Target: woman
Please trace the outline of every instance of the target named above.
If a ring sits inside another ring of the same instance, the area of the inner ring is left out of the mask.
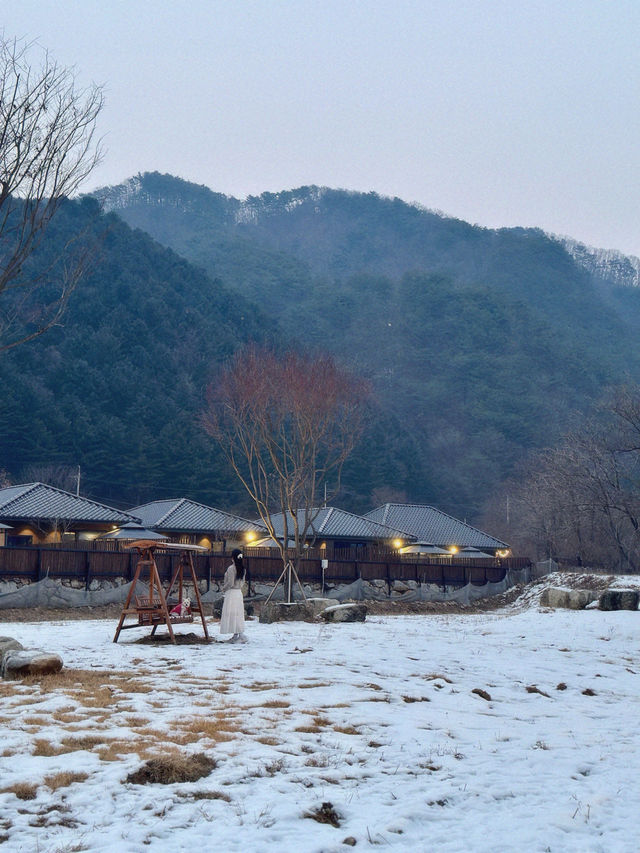
[[[245,571],[243,563],[243,555],[239,549],[234,549],[232,553],[233,562],[227,569],[224,576],[222,591],[224,595],[220,626],[220,634],[233,634],[228,642],[248,642],[244,632],[245,625],[244,616],[244,606],[242,588],[245,577]]]

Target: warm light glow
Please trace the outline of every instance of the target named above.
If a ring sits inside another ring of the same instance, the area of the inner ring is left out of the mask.
[[[398,549],[402,547],[403,543],[402,540],[397,539],[393,541],[393,544],[394,548]]]
[[[326,546],[327,548],[326,542],[322,542],[320,546],[321,549],[326,549]]]
[[[245,537],[247,542],[251,542],[255,540],[256,538],[256,534],[252,532],[247,532]]]
[[[459,550],[457,546],[453,545],[448,549],[451,554],[455,554],[458,553]]]
[[[508,557],[510,553],[510,549],[503,549],[497,551],[497,556],[503,558],[504,558]]]

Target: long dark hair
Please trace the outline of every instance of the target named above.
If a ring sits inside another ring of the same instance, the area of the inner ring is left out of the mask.
[[[242,553],[239,548],[232,551],[232,557],[236,570],[236,580],[243,580],[245,576],[245,570],[243,562],[243,557]]]

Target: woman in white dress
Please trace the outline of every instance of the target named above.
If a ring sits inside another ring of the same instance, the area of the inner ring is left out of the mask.
[[[232,553],[233,562],[227,569],[225,573],[222,588],[224,595],[220,626],[220,634],[233,634],[228,642],[248,642],[244,632],[245,625],[242,587],[245,577],[245,571],[243,563],[243,555],[239,549],[234,549]]]

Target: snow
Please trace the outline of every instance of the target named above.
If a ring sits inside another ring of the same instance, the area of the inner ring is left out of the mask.
[[[247,623],[248,644],[141,645],[146,629],[128,631],[113,645],[114,621],[4,622],[0,631],[28,647],[60,652],[68,670],[104,672],[105,690],[72,690],[69,682],[43,690],[38,683],[0,682],[0,835],[3,851],[196,851],[344,851],[344,839],[352,835],[360,851],[377,845],[402,851],[636,851],[640,697],[639,618],[638,612],[554,611],[521,605],[484,614],[409,616],[369,616],[365,624]],[[151,754],[166,755],[170,738],[183,753],[205,753],[218,761],[211,775],[190,783],[136,785],[124,780],[144,762],[133,750],[149,744]],[[342,819],[339,829],[304,816],[329,801]],[[43,780],[64,770],[88,775],[54,791]],[[35,799],[20,799],[7,789],[21,782],[38,785]],[[100,751],[110,739],[121,744],[118,757]],[[227,731],[217,733],[204,722],[226,722]],[[69,739],[94,738],[70,751]],[[193,719],[202,731],[189,739]]]

